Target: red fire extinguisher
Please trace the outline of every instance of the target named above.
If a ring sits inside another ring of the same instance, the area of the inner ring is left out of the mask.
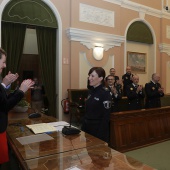
[[[65,114],[68,114],[69,112],[69,101],[67,97],[65,100],[64,98],[61,102],[61,105]]]

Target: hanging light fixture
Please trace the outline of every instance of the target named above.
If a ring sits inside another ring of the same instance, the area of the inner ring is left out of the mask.
[[[103,57],[103,47],[102,47],[97,46],[93,48],[93,57],[97,60],[101,60]]]

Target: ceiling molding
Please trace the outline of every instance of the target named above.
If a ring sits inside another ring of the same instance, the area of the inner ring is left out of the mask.
[[[165,53],[169,56],[170,56],[170,44],[161,43],[163,44],[159,44],[159,46],[160,52]]]
[[[86,30],[73,28],[68,28],[66,31],[68,38],[69,36],[70,41],[77,41],[84,45],[89,49],[96,47],[94,46],[99,46],[103,47],[105,51],[109,50],[109,49],[114,47],[117,46],[121,46],[122,43],[125,42],[126,38],[124,36],[120,36],[112,34],[109,34],[98,32]]]
[[[154,16],[159,18],[163,18],[170,19],[170,12],[169,12],[164,8],[161,10],[156,9],[146,6],[142,5],[138,3],[133,2],[129,0],[102,0],[104,1],[119,5],[124,8],[125,8],[135,11],[139,12],[140,15],[141,12],[152,16]]]

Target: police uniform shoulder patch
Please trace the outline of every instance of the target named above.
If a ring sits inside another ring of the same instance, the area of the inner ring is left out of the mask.
[[[105,108],[106,109],[110,109],[111,107],[111,101],[104,101],[103,104]]]
[[[104,87],[102,88],[106,91],[108,91],[110,90],[106,87]]]

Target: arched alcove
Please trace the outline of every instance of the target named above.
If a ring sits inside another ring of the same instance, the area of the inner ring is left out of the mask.
[[[5,8],[2,14],[2,21],[15,23],[19,23],[32,25],[48,27],[54,28],[58,28],[58,26],[57,21],[53,12],[45,3],[40,0],[36,0],[36,1],[29,0],[25,1],[20,0],[18,1],[10,1]]]
[[[62,109],[60,105],[58,104],[60,100],[61,102],[62,96],[62,84],[60,83],[62,78],[62,57],[61,59],[62,53],[62,48],[61,44],[62,40],[62,26],[60,14],[59,14],[57,9],[51,1],[45,0],[39,0],[37,1],[31,1],[34,2],[36,5],[34,7],[37,12],[35,16],[36,16],[36,19],[33,19],[31,15],[31,17],[25,17],[26,18],[28,18],[24,21],[26,25],[27,24],[36,25],[38,21],[39,22],[38,26],[39,25],[43,26],[42,23],[47,26],[50,27],[57,28],[58,26],[57,33],[57,39],[56,41],[58,42],[56,46],[57,51],[56,54],[57,61],[56,62],[57,69],[58,71],[56,76],[57,78],[56,83],[57,93],[56,95],[58,100],[56,104],[57,108],[57,115],[56,115],[61,121],[62,117]],[[0,17],[4,22],[4,17],[2,17],[2,14],[4,14],[6,7],[10,7],[10,15],[15,18],[15,21],[18,22],[16,18],[20,18],[22,20],[27,13],[28,15],[30,9],[34,6],[30,5],[29,6],[21,3],[22,1],[18,1],[3,0],[0,7]],[[16,11],[16,9],[22,9],[21,6],[25,9],[27,8],[27,11],[25,11],[25,10],[20,13],[23,15],[14,16]],[[37,18],[37,14],[38,16],[43,13],[44,13],[43,17]],[[0,23],[0,32],[2,31],[1,26],[2,26],[1,22]],[[33,22],[31,23],[28,22],[31,18]],[[14,5],[14,2],[16,2],[18,3]],[[28,3],[28,1],[24,1],[23,2],[27,2]],[[37,11],[38,7],[40,7],[39,10],[38,9]],[[10,6],[7,5],[11,4],[10,5]],[[0,43],[1,45],[1,40]],[[15,5],[15,9],[14,7]]]
[[[125,58],[125,67],[128,63],[127,62],[127,53],[129,52],[142,53],[146,54],[146,72],[144,73],[134,72],[134,73],[139,75],[140,79],[140,84],[145,85],[146,82],[150,81],[151,77],[151,76],[156,69],[156,52],[155,41],[156,43],[154,31],[149,23],[146,22],[148,21],[142,20],[135,20],[130,22],[127,28],[126,35]]]
[[[136,21],[132,23],[128,29],[127,35],[127,39],[128,41],[141,42],[139,43],[153,44],[153,39],[152,34],[149,28],[146,24],[141,21]]]

